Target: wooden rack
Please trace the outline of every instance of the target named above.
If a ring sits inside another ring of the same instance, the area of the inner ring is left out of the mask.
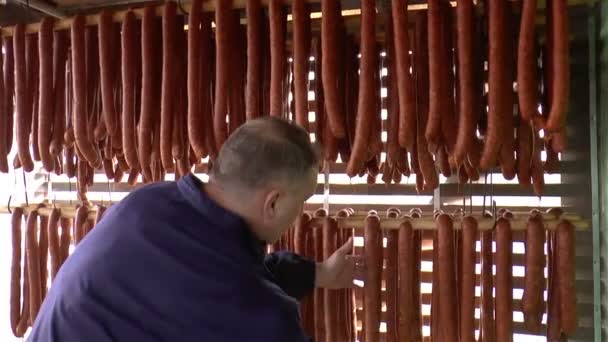
[[[124,9],[113,11],[113,22],[122,22],[127,12],[131,11],[135,14],[136,18],[142,18],[144,9],[142,7],[131,9]],[[73,20],[72,16],[71,18],[60,19],[55,21],[54,30],[66,30],[70,29]],[[86,26],[94,26],[98,25],[100,14],[96,14],[86,15]],[[408,5],[408,11],[424,10],[428,8],[426,1],[422,3],[412,4]],[[215,1],[205,1],[203,4],[203,12],[213,12],[215,9]],[[26,26],[25,33],[37,33],[40,28],[40,23],[33,23]],[[246,0],[232,0],[233,9],[244,9],[246,4]],[[341,12],[344,17],[359,15],[360,11],[357,9],[346,9]],[[14,28],[11,27],[0,28],[0,36],[12,36]],[[186,13],[190,13],[191,9],[191,1],[183,1],[180,10]],[[587,0],[567,0],[569,6],[573,6],[587,4]],[[163,4],[155,6],[155,12],[157,16],[162,16]],[[311,12],[311,19],[319,19],[322,13],[316,12]],[[322,0],[306,0],[310,4],[320,4]],[[270,0],[259,0],[262,6],[268,6]],[[286,6],[291,5],[291,0],[282,0]],[[457,2],[453,0],[449,2],[455,7]],[[291,16],[289,13],[286,20],[290,20]]]
[[[399,229],[401,225],[405,220],[409,221],[415,230],[436,230],[433,214],[427,213],[418,218],[401,217],[399,218],[389,218],[384,214],[376,215],[381,219],[381,229]],[[575,226],[577,230],[589,230],[589,223],[579,215],[572,213],[564,213],[559,218],[552,214],[543,213],[543,221],[547,230],[553,230],[561,219],[565,219],[571,222]],[[365,225],[365,220],[368,214],[362,213],[356,213],[347,217],[337,217],[332,215],[338,222],[338,227],[344,229],[363,229]],[[13,206],[9,207],[3,206],[0,207],[0,213],[7,213],[18,207],[24,208],[26,213],[37,210],[39,215],[44,216],[49,216],[54,207],[52,204],[45,203],[43,208],[38,204],[31,204],[27,206]],[[510,220],[512,230],[525,230],[527,221],[529,214],[524,212],[515,212]],[[472,215],[478,222],[479,231],[490,230],[494,228],[495,219],[477,214]],[[74,218],[77,208],[74,206],[59,205],[55,207],[61,211],[61,216],[67,218]],[[312,226],[322,226],[324,218],[316,216],[312,220]],[[454,228],[458,230],[463,216],[461,215],[454,215]],[[89,218],[94,220],[97,210],[97,206],[91,206],[89,209]]]

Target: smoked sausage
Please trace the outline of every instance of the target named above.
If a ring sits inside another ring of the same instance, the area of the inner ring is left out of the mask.
[[[540,333],[543,311],[543,295],[545,288],[544,270],[545,264],[545,260],[544,247],[546,238],[545,229],[543,225],[542,215],[536,214],[531,214],[527,223],[525,237],[525,269],[524,290],[522,300],[522,310],[524,317],[524,325],[529,332]]]
[[[37,235],[38,231],[38,213],[36,210],[32,210],[27,217],[26,230],[26,252],[28,261],[27,274],[29,281],[30,315],[30,322],[35,322],[41,302],[41,288],[39,248]]]
[[[246,116],[247,120],[255,119],[261,116],[262,105],[261,96],[262,62],[261,39],[262,31],[261,22],[262,16],[260,0],[247,0],[246,4],[247,32],[247,75],[245,95],[246,103]]]
[[[466,216],[462,222],[462,246],[461,250],[462,256],[462,260],[459,277],[461,278],[460,297],[460,341],[465,342],[471,342],[475,341],[475,289],[476,283],[475,276],[476,254],[475,248],[477,237],[479,236],[477,220],[470,216]]]
[[[449,215],[445,214],[440,214],[436,219],[438,234],[437,240],[438,244],[437,252],[440,270],[438,279],[439,295],[439,314],[441,335],[445,341],[458,341],[457,317],[456,310],[457,306],[455,301],[456,297],[456,283],[454,243],[453,238],[454,234],[453,223]]]
[[[365,275],[364,300],[365,314],[363,325],[365,333],[365,341],[379,341],[379,335],[381,304],[382,261],[382,237],[379,218],[375,215],[368,215],[365,222],[364,240],[365,242],[364,250],[365,264],[366,266]]]
[[[376,106],[377,77],[377,59],[375,35],[375,27],[376,17],[374,0],[362,0],[361,5],[361,52],[360,73],[359,92],[356,129],[354,142],[351,157],[348,162],[346,172],[352,179],[362,168],[366,158],[369,147],[371,129],[373,125],[374,115],[377,115]]]
[[[280,0],[269,0],[269,7],[270,37],[270,60],[271,64],[270,85],[270,116],[282,116],[283,112],[284,91],[283,87],[285,67],[285,42],[286,20],[285,14],[283,8],[283,2]]]
[[[399,112],[399,122],[398,137],[400,146],[409,150],[413,147],[415,137],[416,121],[416,115],[415,88],[414,83],[410,74],[410,54],[408,24],[408,1],[391,0],[392,12],[393,40],[395,55],[395,72],[398,92]]]
[[[136,129],[135,95],[136,89],[136,29],[135,14],[130,11],[125,14],[125,18],[122,24],[121,54],[122,62],[122,123],[122,137],[124,156],[128,166],[132,169],[139,169],[139,160],[137,154],[136,140],[137,136]]]
[[[50,152],[49,148],[52,138],[52,128],[54,116],[53,77],[53,56],[52,52],[53,44],[53,28],[54,20],[49,17],[45,17],[41,22],[38,37],[39,77],[38,102],[38,147],[42,163],[47,172],[52,172],[54,169],[54,159]]]
[[[17,144],[17,150],[20,163],[23,167],[24,171],[29,172],[33,171],[34,165],[30,152],[29,139],[29,134],[31,129],[32,113],[28,109],[28,96],[27,71],[25,53],[25,28],[24,24],[17,24],[14,29],[13,38],[14,63],[15,73],[15,101],[16,105],[15,112],[15,128]]]
[[[71,41],[72,45],[71,50],[73,99],[73,106],[72,121],[74,129],[74,135],[77,146],[88,163],[95,167],[100,166],[101,160],[99,155],[93,145],[88,132],[89,120],[87,110],[87,86],[86,82],[87,78],[86,72],[85,29],[85,17],[82,15],[76,15],[72,21],[71,32]]]
[[[338,341],[338,324],[340,324],[337,314],[338,308],[338,291],[330,289],[325,289],[324,299],[325,317],[325,335],[326,341]],[[327,217],[324,219],[323,232],[323,259],[326,260],[334,253],[337,247],[338,230],[336,218],[331,217]]]
[[[512,321],[513,311],[512,304],[513,300],[512,287],[513,282],[512,275],[512,235],[510,222],[504,218],[499,218],[496,224],[496,282],[495,286],[496,296],[496,337],[497,341],[513,341],[513,325]]]
[[[295,95],[295,120],[297,124],[308,130],[308,78],[311,35],[310,26],[310,12],[305,0],[294,0],[292,4],[293,26],[293,40],[294,44],[293,49],[293,72]]]

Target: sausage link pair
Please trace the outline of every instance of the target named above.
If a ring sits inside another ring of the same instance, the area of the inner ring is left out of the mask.
[[[363,326],[365,333],[365,341],[379,341],[379,334],[381,307],[382,260],[382,237],[379,218],[375,215],[368,215],[365,222],[364,240],[365,242],[364,253],[366,269],[365,274],[364,300],[365,314]]]
[[[27,98],[28,111],[31,112],[31,120],[29,125],[31,136],[31,148],[32,156],[34,161],[41,161],[40,157],[38,139],[38,118],[39,68],[38,43],[38,36],[34,34],[27,34],[25,40],[26,47],[25,54],[26,65],[27,85],[28,93],[26,94]]]

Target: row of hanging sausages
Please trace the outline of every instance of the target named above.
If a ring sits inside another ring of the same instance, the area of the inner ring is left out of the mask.
[[[368,174],[368,182],[374,183],[379,173],[387,184],[415,173],[419,192],[438,187],[438,171],[446,177],[456,173],[461,182],[479,180],[479,173],[499,165],[505,178],[518,177],[519,183],[542,195],[544,172],[556,172],[566,143],[564,126],[569,84],[567,4],[550,2],[547,14],[547,43],[540,49],[535,24],[537,1],[526,1],[518,18],[520,3],[503,0],[494,2],[459,1],[455,10],[444,0],[430,0],[428,10],[407,14],[407,1],[392,1],[378,12],[376,0],[361,1],[360,41],[346,31],[339,0],[322,1],[321,35],[313,35],[310,20],[310,9],[305,1],[293,0],[293,64],[287,64],[286,11],[281,1],[270,1],[267,16],[258,0],[246,1],[246,27],[240,25],[238,11],[233,10],[231,1],[218,1],[214,15],[202,12],[202,1],[195,0],[187,20],[187,33],[182,29],[185,23],[173,2],[165,3],[160,20],[155,15],[154,6],[145,7],[141,21],[128,11],[120,24],[114,23],[111,11],[102,12],[97,26],[86,26],[84,15],[75,16],[69,32],[53,31],[54,20],[45,17],[37,34],[26,34],[24,25],[16,25],[12,37],[3,37],[3,75],[0,85],[0,130],[7,135],[0,143],[0,172],[7,172],[14,125],[18,155],[12,165],[31,172],[39,159],[47,171],[79,178],[82,197],[96,169],[103,169],[107,177],[119,182],[126,172],[133,184],[141,173],[145,182],[163,179],[165,172],[186,173],[208,155],[212,161],[225,138],[246,120],[267,114],[288,117],[291,110],[297,123],[310,130],[323,145],[324,160],[347,162],[346,173],[351,176]],[[386,109],[387,142],[383,144],[381,108]],[[308,120],[309,110],[316,113],[314,127]],[[290,86],[294,95],[291,109],[287,104]],[[381,29],[386,35],[381,45],[376,38]],[[543,164],[540,158],[543,147],[548,157]],[[315,101],[308,102],[309,90],[315,93]],[[379,96],[382,88],[387,88],[388,97]],[[316,78],[309,80],[311,70]],[[410,40],[410,25],[414,32]]]
[[[514,240],[510,220],[515,216],[510,212],[501,209],[497,214],[495,229],[480,231],[476,218],[457,213],[449,215],[437,210],[434,215],[437,228],[433,234],[433,262],[431,312],[431,339],[442,341],[513,341],[513,310],[523,311],[525,331],[535,334],[545,333],[549,341],[557,341],[571,335],[578,326],[575,284],[575,233],[573,225],[566,220],[560,220],[555,229],[547,230],[539,211],[534,209],[529,215],[525,231],[525,274],[521,307],[513,307],[512,245]],[[422,341],[422,327],[423,323],[420,287],[421,275],[422,231],[413,229],[412,224],[423,214],[417,209],[403,216],[398,209],[390,208],[385,216],[390,219],[404,218],[399,228],[382,230],[382,218],[373,210],[364,220],[365,283],[361,299],[348,294],[346,310],[350,315],[361,312],[352,305],[361,300],[363,317],[342,316],[344,302],[330,300],[332,291],[317,289],[312,297],[303,299],[302,306],[303,325],[306,331],[320,341],[342,341],[353,340],[357,320],[362,321],[362,331],[358,337],[366,341],[380,341],[380,322],[386,322],[386,341]],[[352,233],[352,229],[339,228],[336,220],[354,213],[349,209],[340,210],[335,218],[328,216],[326,211],[320,209],[312,215],[320,219],[321,225],[311,226],[311,214],[305,213],[299,218],[294,227],[274,248],[287,249],[322,260],[330,256]],[[547,332],[541,331],[543,313],[548,313]],[[561,209],[551,209],[548,213],[558,219],[562,213]],[[475,312],[478,304],[481,311],[481,317],[476,325]],[[481,287],[480,302],[476,302],[476,285]],[[477,259],[482,264],[480,277],[476,275]],[[381,310],[383,301],[387,307],[384,315]],[[477,240],[481,242],[481,251],[476,249]],[[545,290],[549,291],[547,301],[543,296]],[[543,272],[548,265],[548,278]],[[387,243],[383,249],[383,237]],[[549,251],[545,255],[545,243]],[[494,252],[491,244],[497,245]]]
[[[70,244],[77,245],[86,236],[105,213],[105,207],[101,205],[97,207],[95,220],[89,220],[89,207],[81,206],[77,208],[75,220],[62,217],[60,209],[50,208],[50,214],[46,216],[38,213],[37,209],[25,213],[21,207],[13,209],[11,222],[12,248],[12,256],[10,286],[10,323],[13,334],[17,337],[22,337],[35,320],[41,305],[46,296],[48,281],[55,278],[61,266],[70,254]],[[37,208],[46,208],[47,204],[41,204]],[[21,224],[25,220],[25,231]],[[50,259],[50,273],[47,265]],[[21,241],[24,236],[26,241]]]

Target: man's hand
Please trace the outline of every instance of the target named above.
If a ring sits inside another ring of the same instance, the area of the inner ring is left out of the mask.
[[[334,289],[349,288],[354,286],[353,281],[362,270],[362,258],[358,256],[349,255],[353,248],[353,240],[351,237],[347,242],[332,254],[329,258],[322,262],[316,264],[315,286],[321,288]]]

